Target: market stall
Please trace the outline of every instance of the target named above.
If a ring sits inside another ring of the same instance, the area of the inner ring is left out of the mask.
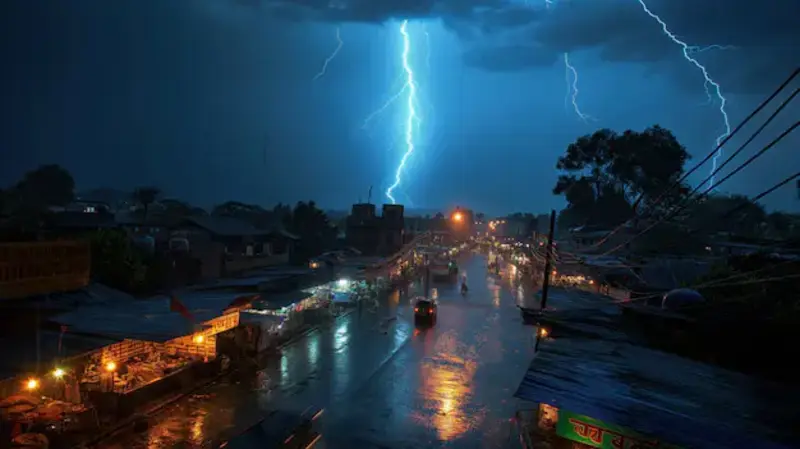
[[[0,401],[0,419],[6,440],[18,445],[29,444],[25,447],[48,447],[51,442],[64,440],[75,434],[96,429],[97,423],[97,417],[93,408],[84,404],[69,402],[41,395],[39,380],[31,378],[24,382],[23,387],[27,392],[10,396]]]
[[[167,345],[152,344],[142,345],[142,350],[116,361],[102,354],[95,355],[86,366],[80,381],[82,390],[87,391],[98,391],[122,393],[124,394],[163,378],[197,361],[202,361],[203,357],[189,353],[170,351]]]

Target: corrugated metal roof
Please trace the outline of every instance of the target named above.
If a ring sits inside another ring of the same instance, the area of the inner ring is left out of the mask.
[[[721,449],[758,447],[764,449],[785,447],[765,441],[778,435],[784,439],[793,435],[791,417],[800,401],[800,390],[771,384],[740,374],[634,344],[613,325],[620,310],[616,307],[597,307],[598,298],[593,298],[594,305],[577,312],[567,319],[557,320],[559,332],[551,340],[543,342],[514,396],[527,401],[547,404],[566,410],[625,427],[679,446]]]
[[[70,312],[51,318],[53,322],[69,326],[71,331],[120,339],[126,338],[160,342],[190,334],[195,331],[195,327],[201,323],[223,315],[224,311],[237,299],[241,297],[243,293],[222,290],[188,291],[178,292],[176,296],[194,316],[195,322],[190,322],[179,313],[170,311],[170,299],[166,295],[149,299],[136,301],[126,304],[110,304],[94,306],[80,307]]]

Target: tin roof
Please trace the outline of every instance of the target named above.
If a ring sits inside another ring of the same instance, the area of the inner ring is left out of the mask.
[[[176,296],[186,307],[195,318],[192,323],[179,313],[170,311],[170,298],[166,296],[159,296],[149,299],[131,302],[80,307],[72,311],[53,317],[51,321],[68,326],[71,332],[95,335],[118,339],[135,339],[149,341],[162,342],[193,333],[197,325],[222,315],[235,301],[243,296],[242,292],[219,290],[187,291],[177,292]]]
[[[774,384],[636,344],[625,334],[617,330],[615,322],[620,310],[612,304],[590,307],[583,304],[583,310],[568,311],[552,320],[558,328],[553,338],[542,343],[515,395],[522,400],[552,405],[559,408],[632,429],[668,443],[688,447],[699,447],[724,449],[758,447],[764,449],[785,447],[768,441],[786,441],[796,437],[791,416],[796,416],[796,404],[800,402],[800,388]],[[591,299],[595,305],[602,300],[596,297]]]

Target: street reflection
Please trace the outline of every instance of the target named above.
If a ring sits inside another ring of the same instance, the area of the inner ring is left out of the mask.
[[[209,414],[210,410],[201,406],[188,416],[182,414],[183,410],[175,410],[176,413],[171,413],[168,418],[151,427],[147,433],[146,448],[151,449],[161,449],[174,446],[180,442],[187,442],[189,447],[201,447],[206,441],[207,428],[211,423]],[[231,423],[231,409],[223,409],[215,410],[215,420],[217,426]],[[128,447],[136,447],[132,444],[127,444]]]
[[[464,408],[465,404],[469,403],[472,393],[471,388],[476,366],[474,361],[462,358],[450,353],[444,352],[436,358],[426,360],[421,366],[422,387],[420,392],[431,410],[427,412],[432,416],[421,416],[420,418],[430,422],[437,432],[440,441],[450,441],[464,434],[475,424],[476,416],[467,414]]]
[[[312,369],[316,369],[319,359],[320,338],[320,334],[313,334],[309,339],[306,346],[307,353],[309,362]]]

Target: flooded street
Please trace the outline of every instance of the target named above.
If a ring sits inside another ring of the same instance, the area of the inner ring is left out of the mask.
[[[519,444],[509,421],[517,406],[512,396],[532,357],[531,327],[525,327],[515,306],[516,298],[508,282],[486,277],[486,258],[476,255],[462,265],[469,278],[470,292],[463,298],[455,284],[434,284],[440,299],[438,324],[431,329],[414,329],[413,308],[409,297],[395,294],[376,311],[365,309],[340,318],[331,326],[311,333],[290,345],[263,371],[240,381],[228,380],[212,385],[166,408],[152,418],[148,430],[137,432],[129,429],[101,443],[101,449],[199,447],[208,442],[229,437],[257,421],[266,411],[278,409],[300,412],[309,407],[325,408],[322,443],[328,448],[392,448],[429,447],[500,448]]]

